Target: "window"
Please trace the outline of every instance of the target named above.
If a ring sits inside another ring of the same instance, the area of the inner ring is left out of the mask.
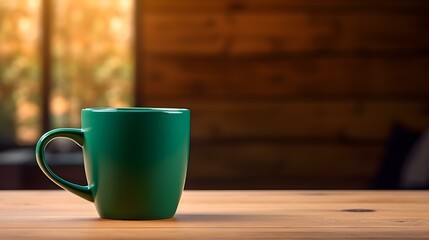
[[[134,72],[133,53],[133,0],[105,0],[101,1],[69,0],[22,0],[6,1],[0,0],[0,144],[33,144],[44,130],[42,126],[44,121],[49,123],[49,128],[62,127],[80,127],[80,109],[86,107],[103,106],[120,107],[133,105]],[[42,57],[48,60],[48,68],[42,68]],[[48,14],[47,21],[42,21],[42,14]],[[48,112],[49,119],[43,119],[43,112]],[[48,104],[42,104],[44,99],[49,100]],[[41,78],[48,75],[47,81]],[[48,45],[48,50],[42,47]],[[47,86],[42,83],[48,81]]]

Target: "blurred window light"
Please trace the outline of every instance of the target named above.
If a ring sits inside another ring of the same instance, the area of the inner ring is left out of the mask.
[[[16,143],[17,144],[28,144],[32,143],[40,136],[41,130],[41,90],[40,71],[41,71],[39,50],[41,26],[40,17],[40,12],[41,0],[0,0],[0,144]]]
[[[80,127],[80,109],[87,107],[125,107],[133,104],[133,55],[132,47],[133,31],[132,0],[105,0],[101,1],[69,0],[58,0],[53,2],[51,19],[56,19],[52,21],[51,54],[51,79],[50,106],[51,122],[53,127]]]
[[[96,1],[74,0],[0,0],[0,145],[25,145],[34,144],[42,132],[43,112],[49,111],[50,128],[61,127],[80,127],[80,109],[87,107],[126,107],[134,104],[134,75],[133,36],[134,32],[133,19],[133,0],[110,0]],[[50,7],[49,51],[44,51],[41,47],[43,25],[42,21],[43,1],[48,1]],[[50,53],[49,60],[50,78],[49,89],[42,89],[42,54]],[[49,109],[42,109],[42,95],[49,96]]]

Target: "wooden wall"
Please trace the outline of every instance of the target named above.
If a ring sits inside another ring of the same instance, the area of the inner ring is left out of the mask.
[[[362,0],[164,0],[137,0],[138,28],[137,47],[138,75],[137,94],[139,106],[186,107],[192,110],[192,151],[187,188],[367,188],[377,170],[387,136],[393,123],[398,122],[415,129],[429,128],[429,1],[383,0],[378,1]]]

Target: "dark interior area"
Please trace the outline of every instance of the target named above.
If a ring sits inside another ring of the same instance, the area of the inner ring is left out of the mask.
[[[203,1],[199,0],[134,1],[132,8],[132,88],[129,106],[171,107],[185,107],[191,110],[192,119],[191,136],[191,151],[185,189],[429,189],[429,30],[429,1],[366,1],[230,0]],[[56,42],[55,27],[50,21],[49,13],[55,11],[55,1],[44,0],[42,6],[40,55],[40,102],[41,126],[36,138],[23,143],[15,140],[14,125],[19,123],[5,96],[14,89],[5,80],[9,60],[0,46],[0,83],[0,118],[0,189],[46,189],[57,188],[40,170],[35,160],[34,147],[37,140],[44,132],[55,127],[80,127],[50,117],[50,112],[57,110],[48,104],[55,96],[55,74],[45,73],[56,69],[47,65],[51,52],[46,47]],[[48,146],[47,160],[54,172],[68,180],[85,185],[86,182],[81,149],[71,141],[56,140]],[[91,95],[99,87],[88,78],[79,85]],[[90,107],[111,104],[107,102],[85,102],[80,107]],[[106,90],[108,99],[115,99],[115,91]],[[7,41],[0,37],[0,45],[6,46]],[[76,111],[72,117],[79,117],[80,112]]]

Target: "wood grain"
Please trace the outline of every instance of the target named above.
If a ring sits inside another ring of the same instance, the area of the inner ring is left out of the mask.
[[[429,234],[429,205],[427,201],[429,192],[425,191],[275,191],[185,191],[176,216],[171,219],[155,221],[123,221],[105,220],[98,218],[95,208],[92,204],[63,191],[0,191],[0,239],[7,239],[147,239],[186,239],[193,238],[216,239],[276,239],[281,238],[322,239],[425,239]]]
[[[393,124],[397,122],[419,129],[425,129],[429,123],[428,102],[412,101],[385,101],[321,100],[317,101],[309,100],[274,101],[252,101],[250,98],[247,102],[237,101],[222,102],[218,101],[201,101],[173,100],[148,100],[149,106],[162,107],[169,106],[190,108],[192,112],[192,136],[194,140],[219,139],[280,139],[301,140],[305,139],[314,140],[370,141],[383,141],[389,132]]]
[[[346,145],[340,146],[336,144],[316,144],[272,143],[256,142],[244,143],[240,142],[234,143],[229,143],[221,142],[217,144],[199,144],[197,143],[193,145],[189,167],[189,173],[197,177],[206,176],[214,178],[219,175],[223,177],[269,177],[277,174],[294,178],[298,177],[318,179],[322,178],[333,177],[341,178],[342,177],[364,177],[368,178],[372,176],[377,168],[377,161],[381,156],[382,153],[377,145]],[[255,173],[254,169],[260,170]]]
[[[153,55],[178,55],[215,56],[224,55],[233,56],[295,54],[317,52],[336,51],[357,53],[364,52],[374,53],[392,51],[407,53],[411,51],[428,51],[429,34],[426,30],[429,20],[425,15],[362,13],[337,14],[333,13],[311,13],[289,12],[243,13],[227,14],[223,12],[215,13],[205,13],[193,12],[185,14],[147,14],[142,17],[143,25],[143,44],[146,54]]]
[[[183,0],[179,2],[172,0],[161,0],[157,1],[149,0],[142,0],[142,6],[146,11],[151,13],[162,12],[176,12],[184,13],[197,11],[204,12],[252,11],[283,11],[287,10],[300,11],[317,11],[358,12],[367,11],[384,12],[388,11],[397,12],[419,12],[424,13],[429,7],[428,2],[423,0],[410,0],[406,1],[400,0],[380,0],[376,1],[368,0],[350,0],[346,1],[338,0],[327,0],[323,1],[315,0],[267,0],[263,1],[257,0],[208,0],[204,1],[194,0]]]
[[[362,145],[358,144],[351,144],[341,145],[334,143],[314,143],[274,142],[259,142],[255,141],[247,142],[238,141],[230,142],[221,141],[217,143],[205,143],[193,142],[188,170],[188,178],[187,189],[262,189],[266,188],[275,189],[334,189],[355,188],[362,189],[370,186],[379,167],[378,161],[382,156],[382,152],[379,146],[375,144]]]
[[[392,126],[398,123],[412,129],[420,131],[429,127],[429,32],[428,1],[414,0],[409,1],[331,0],[265,0],[184,0],[179,2],[172,0],[143,0],[140,4],[139,27],[139,58],[138,69],[143,72],[138,85],[139,105],[159,107],[186,107],[192,110],[192,161],[189,186],[199,188],[209,187],[229,189],[246,188],[330,188],[368,188],[379,163]]]
[[[311,57],[284,59],[267,59],[263,61],[258,59],[238,58],[224,58],[220,57],[195,59],[183,58],[150,58],[145,65],[145,80],[140,91],[148,98],[175,98],[208,99],[225,98],[229,99],[252,98],[265,99],[295,97],[327,97],[348,98],[352,97],[425,98],[429,101],[429,58],[424,57],[420,58],[401,57],[395,58],[336,57]]]

